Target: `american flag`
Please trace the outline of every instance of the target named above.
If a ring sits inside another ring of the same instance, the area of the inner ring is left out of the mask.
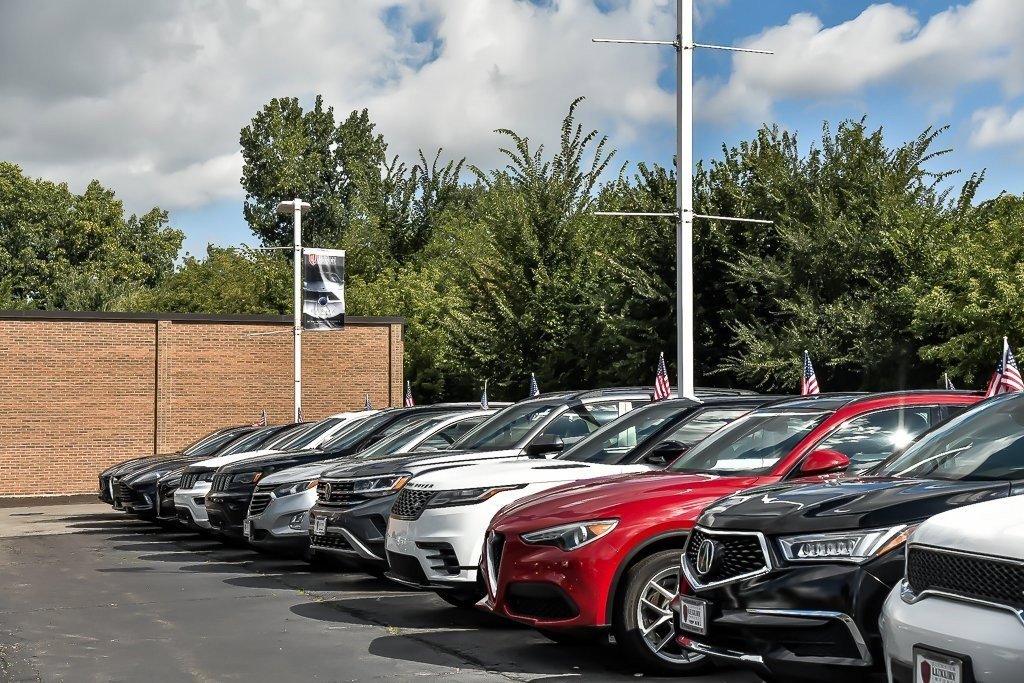
[[[485,410],[489,409],[488,395],[487,390],[487,380],[485,380],[483,391],[480,402],[481,408]]]
[[[531,373],[531,378],[529,392],[529,397],[535,397],[541,394],[534,373]]]
[[[365,395],[364,406],[364,410],[372,410],[372,405],[367,392]]]
[[[948,378],[948,373],[944,373],[944,382],[946,390],[955,390],[955,387],[952,381]]]
[[[415,404],[412,393],[411,388],[411,382],[407,381],[407,387],[404,400],[404,407],[411,407],[415,406]]]
[[[301,406],[299,406],[297,412],[297,422],[302,424],[303,420],[302,411]]]
[[[812,365],[809,353],[805,350],[803,354],[803,366],[801,386],[801,395],[813,395],[821,393],[819,387],[815,372]]]
[[[1003,342],[1003,351],[997,368],[987,388],[985,396],[990,397],[999,394],[1024,390],[1024,383],[1005,336]]]
[[[260,427],[267,426],[267,417],[265,409],[263,409],[261,414],[261,418],[257,422],[253,423],[253,426]]]
[[[657,372],[654,385],[654,393],[653,400],[658,401],[668,399],[670,395],[670,383],[668,375],[663,352],[660,354]]]

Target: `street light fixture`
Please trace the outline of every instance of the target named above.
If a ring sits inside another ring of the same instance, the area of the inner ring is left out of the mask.
[[[311,208],[311,204],[296,198],[292,200],[280,202],[277,207],[277,212],[281,214],[292,214],[294,230],[293,248],[294,254],[294,328],[293,332],[294,340],[294,398],[293,421],[298,421],[301,413],[301,344],[302,322],[302,298],[301,275],[302,261],[301,228],[302,214]]]

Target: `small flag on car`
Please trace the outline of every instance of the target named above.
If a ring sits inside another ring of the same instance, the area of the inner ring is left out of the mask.
[[[670,398],[670,384],[663,352],[660,353],[657,371],[654,386],[654,393],[653,400],[658,401]]]
[[[407,386],[405,394],[404,403],[404,407],[411,407],[415,406],[415,405],[411,389],[411,382],[407,381]]]
[[[821,393],[818,384],[815,372],[812,365],[809,353],[805,350],[803,354],[803,366],[801,386],[801,395],[815,395]]]
[[[534,373],[531,373],[531,378],[529,392],[529,397],[535,397],[541,394]]]
[[[365,395],[364,406],[364,410],[372,410],[372,405],[367,392]]]
[[[944,373],[944,384],[946,390],[955,390],[955,386],[949,378],[948,373]]]
[[[1003,337],[1003,351],[995,372],[987,388],[985,396],[989,397],[1004,393],[1016,392],[1024,390],[1024,383],[1008,343],[1007,337]]]
[[[480,403],[481,409],[485,410],[489,409],[488,395],[487,390],[487,385],[488,381],[486,379],[483,390]]]
[[[262,411],[260,420],[252,424],[254,425],[252,426],[259,427],[267,426],[267,417],[265,407]]]

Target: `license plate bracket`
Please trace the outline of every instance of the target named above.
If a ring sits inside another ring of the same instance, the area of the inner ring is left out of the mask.
[[[971,661],[968,656],[921,645],[915,645],[913,649],[913,683],[975,683]]]
[[[250,541],[252,540],[252,522],[251,518],[247,518],[243,520],[243,534],[246,539]]]
[[[707,635],[707,630],[708,602],[697,598],[681,595],[680,600],[679,625],[682,630],[701,635]]]
[[[313,531],[314,535],[319,535],[321,536],[326,534],[326,524],[327,520],[326,517],[316,517],[314,523]]]

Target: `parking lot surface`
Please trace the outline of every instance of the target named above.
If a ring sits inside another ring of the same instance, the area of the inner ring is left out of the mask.
[[[166,529],[111,511],[108,506],[84,505],[0,509],[0,678],[4,681],[374,681],[383,679],[481,681],[635,680],[636,673],[622,669],[612,648],[557,646],[532,631],[477,613],[452,609],[433,595],[407,591],[381,579],[313,570],[301,561],[264,555],[177,529]],[[722,672],[692,680],[704,683],[755,683],[758,678],[737,672]]]

